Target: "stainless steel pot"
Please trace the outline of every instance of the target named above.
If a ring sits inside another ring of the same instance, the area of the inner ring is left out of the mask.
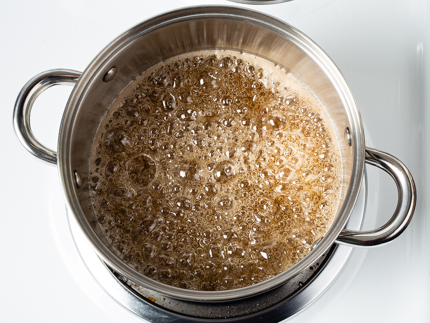
[[[398,237],[410,222],[415,207],[416,193],[412,176],[404,165],[394,157],[382,152],[365,147],[364,135],[359,112],[351,92],[340,72],[327,55],[311,40],[298,30],[284,22],[257,12],[231,7],[210,7],[189,8],[170,12],[148,20],[128,30],[100,52],[83,73],[69,70],[51,70],[37,75],[24,86],[18,97],[14,112],[14,126],[20,141],[28,151],[40,159],[58,165],[65,195],[69,207],[97,253],[107,264],[133,281],[142,286],[176,298],[198,301],[224,301],[246,297],[267,291],[285,282],[312,264],[335,242],[355,246],[374,246],[384,244]],[[89,155],[96,130],[108,107],[126,85],[148,68],[168,58],[184,53],[205,49],[228,49],[246,52],[268,59],[285,68],[310,87],[326,109],[333,122],[340,148],[343,164],[341,202],[334,223],[324,238],[316,243],[309,255],[292,267],[273,278],[255,285],[233,290],[208,292],[187,290],[169,286],[153,280],[130,268],[109,245],[99,227],[90,201],[88,178]],[[393,216],[385,225],[374,231],[357,232],[344,229],[358,196],[363,175],[365,162],[383,169],[391,175],[398,187],[398,204]],[[52,85],[74,83],[73,91],[66,106],[60,130],[57,153],[46,148],[35,139],[30,129],[30,114],[32,106],[38,95]]]

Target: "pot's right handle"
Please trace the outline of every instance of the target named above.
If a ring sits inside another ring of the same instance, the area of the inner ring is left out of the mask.
[[[30,153],[39,158],[50,163],[55,164],[57,163],[57,153],[41,144],[34,136],[30,124],[30,117],[32,106],[39,95],[51,86],[62,84],[75,84],[80,76],[82,72],[64,69],[55,69],[43,72],[37,75],[27,82],[19,93],[15,106],[13,116],[13,122],[16,134],[21,143]]]
[[[366,231],[356,231],[344,229],[336,240],[338,244],[353,246],[369,247],[382,245],[387,243],[398,237],[406,228],[410,222],[416,205],[416,190],[414,181],[412,175],[403,163],[392,155],[370,148],[366,148],[366,162],[371,165],[375,166],[387,172],[394,180],[396,184],[398,192],[398,201],[396,209],[390,220],[384,225],[376,230]]]

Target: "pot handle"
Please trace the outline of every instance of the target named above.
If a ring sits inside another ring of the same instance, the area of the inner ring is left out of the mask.
[[[350,246],[369,247],[382,245],[387,243],[398,237],[406,228],[410,222],[416,205],[416,190],[414,181],[412,175],[403,163],[395,157],[384,152],[369,148],[366,148],[366,163],[377,167],[387,172],[392,177],[396,184],[398,192],[398,201],[396,209],[392,217],[386,224],[375,230],[361,231],[363,232],[344,229],[336,239],[336,243]]]
[[[41,73],[35,76],[27,82],[21,90],[17,98],[14,109],[13,118],[14,129],[18,138],[23,146],[32,154],[40,159],[53,164],[57,164],[57,152],[54,151],[44,146],[35,138],[31,129],[30,118],[31,110],[35,101],[40,94],[50,87],[56,85],[66,85],[75,84],[80,76],[81,72],[65,69],[53,69]]]

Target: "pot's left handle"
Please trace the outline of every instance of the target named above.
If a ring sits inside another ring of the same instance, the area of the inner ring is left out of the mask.
[[[32,154],[40,159],[53,164],[57,164],[57,153],[54,151],[46,147],[35,138],[31,129],[30,120],[31,109],[35,101],[40,94],[50,87],[56,85],[74,85],[78,80],[81,74],[81,72],[65,69],[54,69],[40,73],[28,81],[21,90],[15,104],[13,116],[13,122],[16,134],[22,145]]]

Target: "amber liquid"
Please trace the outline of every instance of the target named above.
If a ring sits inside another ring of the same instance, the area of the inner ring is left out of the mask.
[[[260,58],[235,52],[207,51],[176,57],[148,70],[128,86],[112,104],[96,135],[90,161],[90,181],[92,202],[100,225],[120,257],[132,267],[147,276],[170,285],[195,290],[222,290],[243,287],[269,279],[295,264],[308,254],[314,242],[325,235],[337,209],[340,189],[341,163],[335,136],[324,110],[306,86],[280,68]]]

